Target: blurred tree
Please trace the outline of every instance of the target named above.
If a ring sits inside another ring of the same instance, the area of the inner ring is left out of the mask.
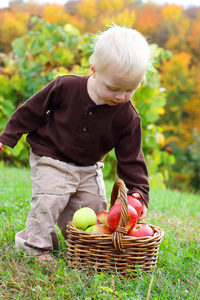
[[[191,55],[185,52],[180,53],[175,55],[169,60],[162,63],[161,70],[161,78],[163,87],[165,87],[167,92],[167,104],[165,107],[165,113],[162,118],[162,127],[167,137],[166,143],[175,142],[181,147],[184,147],[187,139],[188,135],[184,129],[180,124],[184,124],[186,118],[188,118],[188,113],[184,110],[184,106],[190,98],[195,85],[195,72],[194,68],[190,68],[191,60]],[[186,129],[190,131],[190,129]]]
[[[197,19],[199,14],[200,17],[200,7],[196,6],[189,6],[189,7],[185,9],[185,14],[188,18],[192,20],[193,19]]]
[[[192,25],[190,33],[188,35],[186,40],[189,45],[194,62],[194,63],[198,63],[199,62],[200,54],[200,18],[196,20],[195,20]]]
[[[165,44],[165,48],[171,50],[175,53],[179,53],[185,51],[189,52],[189,46],[187,42],[186,42],[188,37],[190,34],[190,29],[191,23],[190,25],[190,20],[183,15],[182,16],[179,21],[179,22],[176,26],[176,31],[171,32],[168,36],[168,39]]]
[[[81,0],[77,5],[78,12],[79,12],[82,17],[88,21],[90,21],[95,18],[98,14],[98,10],[96,1],[90,0]]]
[[[160,16],[162,21],[161,26],[157,28],[159,39],[159,45],[164,46],[168,40],[171,34],[175,35],[179,33],[178,32],[177,27],[181,19],[183,14],[183,10],[182,6],[179,6],[174,4],[168,5],[170,4],[165,4],[167,5],[162,6],[162,8]]]
[[[123,0],[98,0],[98,8],[101,10],[105,11],[110,10],[112,11],[119,10],[123,9],[126,4],[127,6],[127,1],[125,5]]]
[[[194,142],[193,138],[197,136],[192,134],[194,129],[200,133],[200,121],[199,123],[200,117],[200,64],[198,64],[194,75],[196,79],[194,88],[192,91],[190,99],[183,104],[183,109],[185,113],[185,118],[181,122],[181,129],[182,127],[185,133],[185,138],[184,136],[185,144],[188,145]]]
[[[190,185],[193,189],[194,193],[195,192],[199,191],[200,181],[200,138],[199,131],[196,129],[195,128],[192,132],[193,141],[186,149],[184,157],[183,155],[184,165],[184,171],[185,173],[190,175]]]
[[[70,18],[70,14],[64,12],[64,6],[54,3],[53,4],[49,4],[45,5],[41,15],[42,18],[50,22],[51,23],[55,23],[61,25],[63,25],[69,22]]]
[[[39,3],[39,1],[30,0],[26,2],[25,2],[24,6],[25,12],[26,13],[33,16],[41,16],[43,9],[44,5]]]
[[[108,11],[106,15],[105,13],[101,20],[102,24],[104,27],[108,25],[110,25],[114,23],[120,25],[125,25],[130,27],[134,27],[135,22],[136,20],[136,16],[135,12],[130,10],[127,8],[124,9],[120,11],[122,12],[118,12],[117,15],[113,14],[112,12],[110,15]]]
[[[139,15],[137,16],[136,23],[136,28],[138,28],[140,32],[146,35],[148,34],[148,37],[155,40],[157,39],[157,35],[159,32],[158,28],[160,28],[162,20],[161,17],[161,10],[160,6],[154,5],[152,2],[145,4],[140,11]]]
[[[9,6],[11,10],[17,13],[20,12],[24,11],[24,1],[22,0],[12,0],[10,1],[9,2]]]
[[[17,13],[15,14],[11,12],[5,12],[1,21],[0,26],[1,35],[0,36],[0,48],[2,52],[8,53],[11,49],[11,44],[14,39],[18,37],[24,36],[27,34],[28,30],[28,25],[30,17],[30,16],[24,13]]]
[[[169,6],[168,4],[164,6],[163,7],[161,14],[161,18],[162,17],[164,22],[167,26],[169,31],[174,32],[175,29],[176,31],[177,26],[179,23],[181,19],[183,12],[183,7],[180,5],[170,4]]]

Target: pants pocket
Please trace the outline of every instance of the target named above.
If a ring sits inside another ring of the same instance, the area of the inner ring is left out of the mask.
[[[35,164],[35,169],[33,181],[33,194],[46,194],[59,195],[63,195],[65,191],[65,172],[64,163],[61,162],[57,160],[55,160],[49,157],[42,156],[38,161],[36,165]]]

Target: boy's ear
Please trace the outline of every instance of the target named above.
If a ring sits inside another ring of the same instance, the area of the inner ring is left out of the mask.
[[[96,72],[95,68],[93,64],[90,64],[90,69],[91,75],[94,79],[96,76]]]

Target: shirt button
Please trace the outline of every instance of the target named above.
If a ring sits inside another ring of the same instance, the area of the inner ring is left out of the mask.
[[[85,132],[87,131],[87,127],[82,127],[82,131]]]
[[[93,113],[94,112],[90,111],[88,113],[89,116],[93,115]]]

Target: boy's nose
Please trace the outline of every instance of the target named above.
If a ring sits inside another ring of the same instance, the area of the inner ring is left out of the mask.
[[[118,94],[114,97],[119,101],[123,101],[125,98],[125,93],[119,93],[121,94]]]

